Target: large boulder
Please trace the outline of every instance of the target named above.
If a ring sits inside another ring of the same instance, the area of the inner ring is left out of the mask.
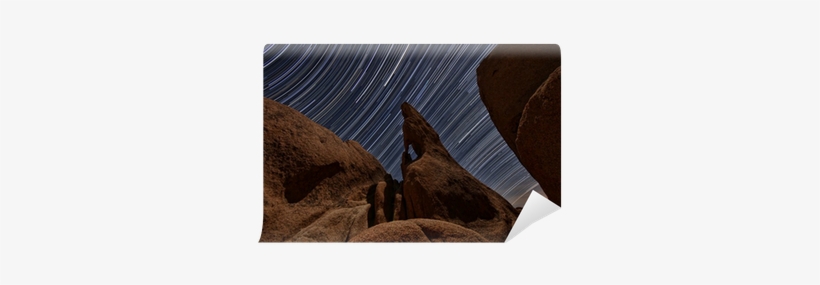
[[[444,221],[427,219],[412,219],[410,220],[395,221],[377,225],[366,230],[350,239],[350,242],[487,242],[488,240],[478,233],[474,231],[458,225]]]
[[[525,107],[519,125],[516,143],[517,150],[524,155],[519,156],[520,162],[528,170],[550,200],[560,206],[561,202],[561,95],[561,70],[559,66],[549,77],[534,93]]]
[[[425,119],[409,103],[402,103],[401,108],[403,117],[404,151],[402,159],[403,189],[402,202],[405,207],[403,211],[406,219],[422,218],[446,221],[474,230],[490,241],[504,242],[517,217],[517,212],[513,206],[500,195],[482,183],[460,166],[444,147],[438,135]],[[419,157],[413,158],[409,152],[410,147]]]
[[[506,44],[497,46],[479,65],[476,71],[477,81],[480,97],[499,133],[515,154],[520,156],[515,144],[520,119],[525,106],[535,91],[561,63],[560,50],[558,45]]]
[[[522,164],[539,184],[549,199],[560,206],[560,73],[561,59],[559,45],[498,45],[479,65],[476,72],[480,96],[497,130]],[[548,83],[548,78],[557,70],[557,77]]]
[[[269,99],[264,99],[264,214],[260,242],[291,241],[295,238],[301,241],[319,241],[342,242],[368,227],[367,217],[370,206],[367,200],[368,192],[385,179],[386,172],[376,158],[365,150],[355,141],[343,141],[331,131],[316,123],[294,109]],[[332,226],[343,221],[349,223]]]

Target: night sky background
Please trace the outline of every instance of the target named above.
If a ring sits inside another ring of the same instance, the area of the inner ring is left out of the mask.
[[[495,128],[479,95],[475,71],[482,59],[491,52],[495,45],[276,45],[264,46],[264,96],[290,106],[337,134],[341,139],[358,141],[365,149],[375,156],[394,178],[402,180],[400,166],[403,147],[401,104],[406,101],[416,108],[438,133],[444,145],[459,164],[481,181],[502,195],[515,206],[522,206],[526,201],[522,196],[532,190],[540,190],[537,183],[520,163]]]

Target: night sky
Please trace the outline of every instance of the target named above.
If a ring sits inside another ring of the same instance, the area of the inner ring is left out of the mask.
[[[264,96],[292,107],[335,133],[343,140],[355,140],[376,157],[394,178],[402,180],[400,165],[403,148],[401,104],[406,101],[416,108],[438,133],[444,145],[459,164],[481,181],[502,195],[515,206],[523,206],[525,199],[518,199],[530,190],[540,189],[537,183],[521,165],[495,128],[479,96],[475,70],[483,58],[493,49],[494,45],[277,45],[264,46]]]

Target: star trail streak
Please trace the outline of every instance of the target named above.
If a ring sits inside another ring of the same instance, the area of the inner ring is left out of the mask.
[[[531,190],[540,189],[537,183],[522,166],[496,130],[479,96],[475,70],[482,59],[493,49],[494,45],[277,45],[265,45],[263,60],[264,72],[264,96],[292,107],[335,133],[343,140],[355,140],[376,157],[394,178],[401,180],[400,162],[403,149],[401,103],[406,101],[415,107],[427,120],[439,134],[445,147],[464,168],[485,184],[499,193],[516,206],[522,206],[525,201],[520,197]]]

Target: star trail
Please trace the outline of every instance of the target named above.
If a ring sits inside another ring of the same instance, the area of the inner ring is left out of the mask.
[[[277,45],[265,45],[263,56],[264,76],[264,96],[290,106],[337,134],[341,139],[358,141],[365,149],[374,155],[394,178],[401,180],[400,162],[403,149],[401,103],[408,102],[420,112],[439,134],[443,144],[460,165],[482,182],[499,193],[515,206],[522,206],[526,200],[521,197],[531,190],[540,190],[538,184],[520,163],[495,128],[479,96],[475,70],[483,58],[493,49],[494,45]]]

